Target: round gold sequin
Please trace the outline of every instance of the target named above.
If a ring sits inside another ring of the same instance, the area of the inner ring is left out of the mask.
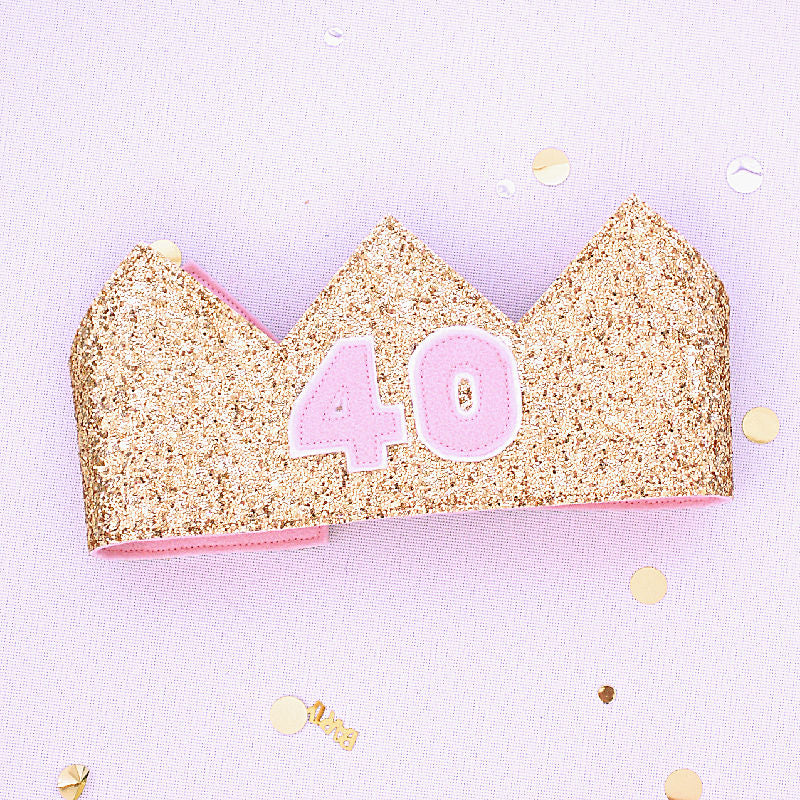
[[[779,430],[779,420],[775,412],[768,408],[764,407],[757,407],[748,411],[745,415],[742,422],[742,429],[744,434],[750,441],[762,444],[771,442],[777,437]]]
[[[604,685],[598,691],[598,695],[600,699],[604,704],[608,704],[614,700],[615,696],[615,690],[612,686]]]
[[[152,243],[151,248],[165,257],[170,261],[177,266],[180,266],[182,261],[182,256],[178,247],[172,242],[168,240],[159,240]]]
[[[538,181],[544,185],[553,186],[563,183],[567,178],[570,172],[570,166],[569,161],[565,153],[559,149],[550,147],[538,152],[533,161],[533,172]]]
[[[692,770],[683,768],[672,772],[665,781],[665,790],[668,800],[699,800],[702,793],[702,783],[698,775]]]
[[[306,724],[308,717],[308,711],[302,700],[293,696],[283,696],[274,702],[270,710],[270,721],[273,727],[280,733],[290,735],[299,732]]]
[[[667,588],[667,582],[663,573],[659,570],[653,567],[643,567],[635,572],[630,580],[630,590],[636,600],[644,604],[654,604],[659,602],[665,595]]]
[[[80,764],[71,764],[63,769],[60,773],[58,778],[57,787],[62,797],[68,800],[77,800],[82,793],[85,787],[89,772],[88,768],[84,765]]]

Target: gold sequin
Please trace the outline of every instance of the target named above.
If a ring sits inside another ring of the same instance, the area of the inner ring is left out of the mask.
[[[635,197],[624,203],[524,317],[515,324],[391,217],[385,219],[333,279],[281,343],[274,342],[169,260],[146,247],[136,247],[107,284],[79,326],[72,351],[71,366],[90,548],[133,540],[294,528],[382,517],[468,510],[679,497],[732,494],[728,346],[728,302],[723,286],[699,254],[658,215]],[[480,462],[451,462],[432,454],[415,433],[408,379],[408,360],[416,345],[435,330],[448,325],[473,325],[509,339],[520,370],[524,422],[515,441],[497,456]],[[386,470],[348,473],[342,453],[289,458],[287,424],[291,406],[336,339],[357,335],[374,335],[381,402],[405,405],[409,442],[390,447]]]
[[[598,694],[599,698],[604,704],[608,704],[612,702],[615,698],[615,690],[612,686],[604,685],[599,689]]]
[[[177,266],[180,266],[182,262],[182,255],[178,247],[172,242],[168,240],[159,240],[152,243],[151,248],[156,252],[164,256],[172,263]]]
[[[668,800],[699,800],[702,793],[702,783],[698,775],[690,769],[679,769],[670,774],[665,782],[665,790]]]
[[[63,769],[60,773],[58,777],[57,787],[60,793],[65,800],[77,800],[81,795],[85,787],[89,772],[88,768],[84,765],[80,764],[71,764]]]
[[[644,604],[655,604],[661,601],[665,595],[667,590],[667,583],[666,578],[661,571],[653,567],[643,567],[635,572],[630,581],[630,590],[636,600]]]
[[[275,730],[283,734],[290,735],[299,732],[305,725],[308,719],[308,711],[303,701],[296,697],[290,696],[283,696],[273,703],[270,710],[270,721]]]
[[[764,407],[757,407],[748,411],[745,415],[742,422],[742,429],[744,434],[750,441],[762,444],[772,442],[777,436],[779,432],[779,420],[775,412],[768,408]]]
[[[557,148],[549,147],[538,152],[533,161],[533,172],[538,181],[544,185],[553,186],[563,183],[570,174],[570,163],[565,153]]]

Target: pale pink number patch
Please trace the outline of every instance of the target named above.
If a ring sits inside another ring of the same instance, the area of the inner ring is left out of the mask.
[[[521,424],[521,392],[516,362],[508,343],[502,338],[472,326],[453,326],[433,332],[417,347],[411,357],[410,378],[414,417],[418,435],[431,451],[442,458],[455,461],[480,461],[498,454],[515,439]]]
[[[521,393],[517,365],[505,339],[472,326],[452,326],[436,331],[421,342],[412,355],[410,365],[410,382],[414,416],[418,436],[434,454],[452,461],[480,461],[497,455],[515,439],[521,424]],[[290,456],[345,452],[348,472],[382,469],[387,466],[387,446],[408,441],[403,406],[381,404],[376,376],[374,342],[370,337],[348,337],[336,342],[294,404],[289,419]]]
[[[390,405],[381,404],[376,374],[374,344],[372,337],[348,337],[335,342],[314,375],[294,403],[289,420],[289,442],[290,456],[345,452],[348,472],[384,469],[387,465],[387,445],[407,442],[407,435],[403,405]]]

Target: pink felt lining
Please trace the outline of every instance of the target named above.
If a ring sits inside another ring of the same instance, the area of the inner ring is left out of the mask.
[[[243,550],[260,550],[289,549],[327,543],[329,536],[329,526],[320,526],[274,531],[240,532],[220,535],[173,537],[115,543],[96,548],[90,554],[98,558],[113,559],[162,558],[171,556]],[[644,498],[593,503],[546,506],[539,508],[564,508],[594,510],[612,509],[629,507],[670,509],[684,506],[701,507],[731,499],[724,496],[679,496],[662,498]],[[275,341],[279,341],[267,328],[236,301],[194,262],[186,262],[183,266],[185,271],[254,326]]]
[[[329,536],[329,526],[308,528],[198,536],[179,536],[154,539],[122,542],[103,546],[92,551],[92,555],[99,558],[110,559],[160,558],[181,555],[199,554],[209,552],[226,552],[236,550],[266,550],[289,549],[327,543]]]
[[[277,337],[272,334],[262,323],[245,309],[218,284],[194,262],[189,261],[183,264],[183,269],[215,295],[243,317],[251,324],[263,332],[274,341],[278,341]]]
[[[712,505],[732,499],[730,496],[708,495],[697,495],[695,496],[684,496],[649,498],[639,498],[591,503],[570,504],[546,506],[548,508],[562,508],[596,510],[612,510],[622,507],[656,508],[667,509],[678,508],[682,506],[701,507]]]

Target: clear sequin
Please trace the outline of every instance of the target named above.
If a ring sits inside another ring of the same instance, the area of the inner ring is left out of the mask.
[[[513,181],[509,179],[500,180],[496,185],[496,193],[502,198],[507,199],[512,197],[516,191],[516,187]]]
[[[763,179],[763,171],[761,163],[752,157],[744,156],[733,159],[730,163],[727,170],[727,179],[729,184],[736,192],[743,193],[750,193],[756,190],[761,186]]]
[[[334,26],[329,28],[325,31],[324,38],[325,44],[331,47],[338,47],[343,40],[344,34],[343,30],[338,27]]]

